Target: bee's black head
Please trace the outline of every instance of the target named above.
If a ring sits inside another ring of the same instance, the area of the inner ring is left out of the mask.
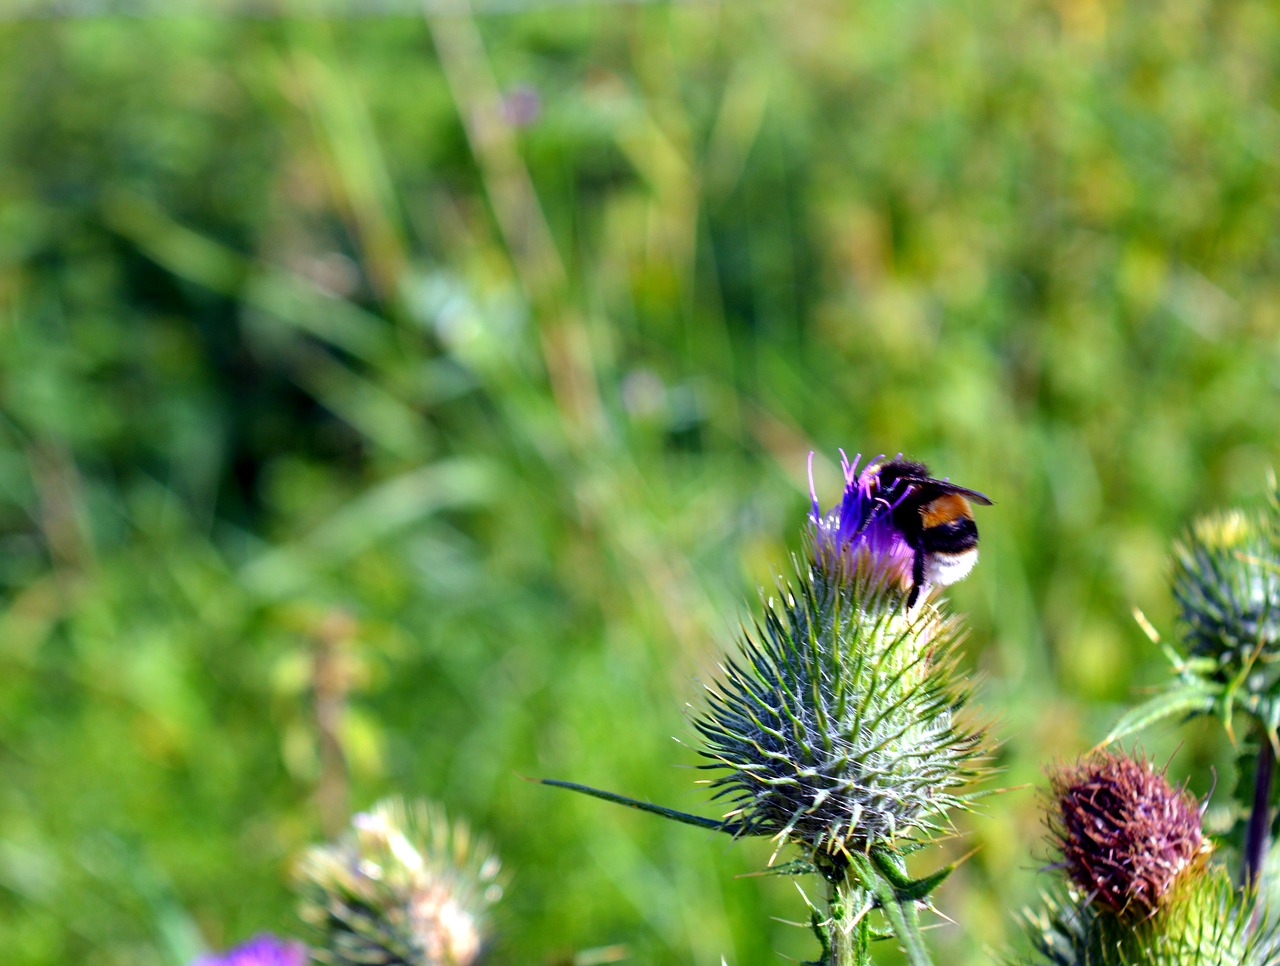
[[[927,465],[921,462],[903,459],[900,458],[880,464],[877,476],[881,489],[889,493],[895,490],[899,481],[905,478],[915,481],[930,479]]]

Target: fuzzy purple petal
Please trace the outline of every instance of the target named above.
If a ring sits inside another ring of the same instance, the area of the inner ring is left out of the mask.
[[[825,569],[854,573],[861,560],[878,571],[909,575],[913,553],[900,532],[892,523],[892,506],[877,495],[877,467],[883,456],[870,461],[859,474],[860,453],[851,462],[841,450],[841,464],[845,482],[840,502],[827,513],[823,514],[812,480],[812,453],[810,459],[811,516],[816,562]]]
[[[273,936],[264,934],[253,939],[224,953],[201,956],[191,966],[306,966],[307,958],[305,947],[300,943],[284,941]]]

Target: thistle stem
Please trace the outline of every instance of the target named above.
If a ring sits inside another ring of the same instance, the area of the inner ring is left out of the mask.
[[[830,947],[824,966],[871,966],[870,947],[871,937],[868,912],[871,896],[857,883],[854,875],[848,875],[829,884],[830,931]]]
[[[1261,730],[1256,768],[1253,801],[1246,834],[1242,879],[1246,887],[1256,890],[1259,886],[1270,827],[1271,814],[1269,805],[1275,764],[1275,751],[1265,728]]]

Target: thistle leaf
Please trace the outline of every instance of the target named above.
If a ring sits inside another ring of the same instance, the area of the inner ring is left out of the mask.
[[[905,901],[924,901],[959,865],[964,859],[949,864],[929,875],[918,879],[913,879],[906,875],[901,862],[898,857],[879,849],[873,849],[870,853],[870,857],[877,870],[893,887],[900,900]]]
[[[1126,712],[1115,724],[1098,747],[1103,747],[1144,729],[1161,720],[1175,716],[1211,713],[1222,692],[1222,686],[1213,682],[1197,679],[1179,682]]]
[[[610,802],[653,814],[674,821],[713,831],[725,832],[732,835],[738,834],[739,828],[735,823],[693,815],[631,798],[623,795],[567,781],[551,779],[534,779],[541,784],[567,789]]]

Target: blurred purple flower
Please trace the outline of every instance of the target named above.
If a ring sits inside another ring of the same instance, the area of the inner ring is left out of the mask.
[[[833,576],[851,577],[860,570],[868,568],[874,573],[906,585],[910,583],[914,553],[899,530],[891,523],[893,505],[880,495],[877,483],[878,467],[883,455],[873,460],[859,473],[860,453],[851,462],[841,449],[841,462],[845,483],[840,503],[824,514],[821,510],[813,480],[812,467],[813,453],[809,459],[809,471],[815,564]]]
[[[268,934],[263,934],[222,954],[206,955],[197,959],[191,966],[305,966],[308,958],[304,945],[296,942],[288,942]]]
[[[502,102],[502,116],[511,127],[518,129],[530,126],[540,117],[542,109],[542,100],[538,91],[530,85],[519,84],[507,91]]]

